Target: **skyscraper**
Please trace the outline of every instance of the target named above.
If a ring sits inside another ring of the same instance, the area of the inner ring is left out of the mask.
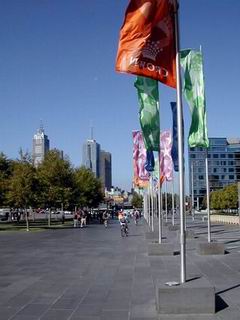
[[[33,148],[32,153],[33,163],[36,167],[43,161],[46,154],[49,150],[49,140],[47,135],[45,135],[43,127],[42,128],[42,124],[35,135],[34,133],[33,142]]]
[[[83,145],[82,164],[87,168],[91,170],[95,175],[98,179],[100,176],[100,144],[99,144],[94,140],[87,140]]]
[[[102,182],[104,190],[105,189],[110,190],[112,186],[112,168],[111,153],[101,150],[100,153],[100,178]]]

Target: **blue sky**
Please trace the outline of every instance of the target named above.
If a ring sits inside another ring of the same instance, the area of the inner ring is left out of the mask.
[[[61,149],[69,156],[72,163],[78,167],[81,163],[83,142],[90,137],[90,123],[94,128],[94,137],[101,144],[101,148],[112,153],[113,177],[113,184],[129,190],[131,186],[132,174],[132,146],[131,131],[139,128],[137,95],[133,85],[135,77],[130,75],[117,74],[114,70],[119,31],[128,2],[127,0],[20,0],[0,0],[0,102],[1,114],[0,137],[0,150],[10,158],[16,158],[20,147],[31,152],[33,135],[42,121],[51,146]],[[240,69],[240,0],[180,0],[180,13],[181,48],[198,48],[201,44],[204,57],[204,63],[209,136],[240,137],[239,123],[240,115],[240,83],[239,79]],[[170,101],[175,100],[176,91],[160,84],[160,115],[162,128],[171,128]],[[184,101],[185,134],[189,128],[189,109]]]

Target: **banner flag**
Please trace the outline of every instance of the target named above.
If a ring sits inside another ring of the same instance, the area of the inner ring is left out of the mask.
[[[161,149],[160,154],[160,167],[161,179],[162,181],[162,176],[165,180],[170,181],[173,179],[173,164],[171,155],[172,143],[172,139],[171,132],[170,130],[166,130],[162,132],[161,131],[160,141],[160,145]]]
[[[155,163],[153,151],[151,151],[147,150],[147,157],[145,165],[145,169],[149,172],[153,172],[154,170]]]
[[[181,51],[181,65],[184,70],[184,82],[183,89],[185,97],[190,107],[192,118],[189,134],[188,140],[190,148],[197,147],[201,147],[208,148],[209,144],[206,121],[206,113],[205,90],[204,85],[203,66],[203,62],[202,53],[198,51],[189,49]]]
[[[173,120],[172,133],[172,142],[171,155],[174,167],[174,169],[177,173],[179,171],[178,160],[178,141],[177,124],[177,106],[176,102],[171,102],[172,116]]]
[[[148,185],[149,178],[149,174],[144,167],[146,162],[146,151],[143,140],[141,131],[133,131],[133,158],[134,178],[134,185],[137,186],[143,187]]]
[[[171,87],[176,88],[176,57],[175,34],[175,21],[174,23],[175,0],[131,0],[125,14],[125,19],[122,27],[120,31],[119,43],[116,62],[116,71],[145,76],[159,81]]]
[[[139,106],[140,106],[139,118],[143,136],[144,143],[147,150],[159,151],[160,137],[160,126],[159,111],[158,100],[159,102],[158,81],[148,78],[139,76],[134,84],[137,89],[138,93]]]

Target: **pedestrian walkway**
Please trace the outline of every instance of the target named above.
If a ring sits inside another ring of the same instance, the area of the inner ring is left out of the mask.
[[[212,316],[180,316],[175,317],[170,315],[159,316],[156,311],[154,282],[158,279],[162,281],[179,280],[180,268],[180,256],[147,257],[147,242],[144,235],[148,228],[143,221],[136,227],[132,221],[130,225],[130,237],[121,238],[119,223],[111,220],[108,228],[98,224],[93,224],[84,229],[77,228],[36,232],[0,233],[1,248],[0,253],[1,260],[0,287],[0,320],[134,320],[191,319],[202,320],[215,319],[240,320],[240,233],[237,227],[227,227],[217,224],[213,225],[213,235],[217,240],[225,242],[229,253],[223,256],[199,256],[196,252],[196,244],[199,238],[206,239],[206,223],[198,221],[191,222],[191,228],[198,238],[187,240],[187,273],[188,279],[201,276],[207,277],[215,287],[219,295],[217,313]],[[169,232],[165,226],[164,231],[165,240],[176,244],[176,252],[179,248],[176,231]]]

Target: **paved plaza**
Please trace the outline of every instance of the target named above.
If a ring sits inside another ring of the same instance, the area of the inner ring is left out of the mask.
[[[188,228],[194,231],[196,238],[187,239],[187,278],[192,279],[205,276],[214,285],[217,295],[217,309],[215,315],[158,315],[156,310],[154,282],[159,279],[163,282],[174,280],[179,281],[180,269],[180,256],[155,256],[149,257],[147,253],[147,241],[144,236],[149,227],[142,220],[137,227],[131,220],[129,238],[120,238],[119,224],[116,220],[112,221],[106,230],[103,225],[92,224],[83,229],[76,229],[70,228],[32,232],[0,232],[1,249],[0,296],[0,320],[7,320],[143,320],[174,319],[191,320],[204,320],[215,319],[240,320],[240,232],[238,226],[225,226],[221,224],[214,224],[212,228],[213,239],[225,243],[228,253],[224,255],[201,256],[197,254],[196,249],[197,242],[207,238],[207,221],[203,222],[199,219],[193,222],[189,219]],[[177,231],[169,231],[164,227],[164,241],[174,243],[176,252],[179,250]]]

